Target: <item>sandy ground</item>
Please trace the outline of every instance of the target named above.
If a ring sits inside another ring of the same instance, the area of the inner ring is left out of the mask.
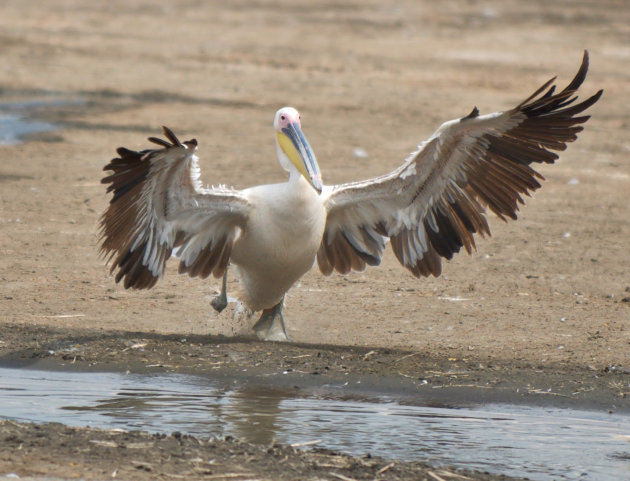
[[[394,168],[443,121],[467,114],[476,105],[484,113],[512,107],[553,75],[563,87],[580,65],[583,48],[591,53],[591,69],[583,90],[585,96],[606,89],[583,133],[555,165],[541,167],[546,183],[511,224],[491,218],[492,239],[479,240],[477,253],[446,261],[441,278],[416,280],[388,252],[381,266],[362,273],[324,277],[314,269],[289,293],[287,304],[288,331],[299,348],[268,343],[264,349],[280,360],[286,349],[307,349],[313,344],[333,358],[341,352],[357,352],[357,370],[370,351],[412,354],[446,372],[448,363],[461,363],[462,370],[494,365],[505,381],[524,371],[532,385],[584,386],[582,391],[602,390],[601,405],[620,406],[628,389],[630,358],[630,202],[629,123],[627,109],[630,104],[630,10],[621,1],[322,2],[216,2],[184,1],[161,5],[146,1],[104,2],[6,0],[0,8],[0,104],[36,100],[46,105],[29,113],[59,125],[60,129],[33,137],[23,144],[0,147],[0,341],[0,352],[5,359],[39,357],[48,339],[105,336],[137,338],[154,336],[167,346],[169,334],[202,336],[246,334],[248,326],[233,322],[231,308],[218,316],[208,305],[220,283],[177,276],[174,262],[165,278],[150,292],[127,291],[114,283],[98,254],[97,222],[108,201],[99,180],[116,147],[146,148],[145,137],[158,134],[161,124],[171,126],[182,138],[198,138],[203,181],[244,187],[284,179],[275,159],[271,123],[275,109],[288,104],[301,109],[303,125],[328,184],[376,176]],[[87,343],[85,359],[104,362],[99,343]],[[258,349],[263,344],[246,342],[225,345],[242,353]],[[387,358],[373,370],[388,378],[397,377]],[[423,378],[421,361],[416,362],[414,379]],[[354,155],[355,148],[367,152],[365,159]]]

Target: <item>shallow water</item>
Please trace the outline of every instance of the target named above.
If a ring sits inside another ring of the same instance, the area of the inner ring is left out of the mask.
[[[99,372],[46,371],[10,368],[0,368],[0,417],[23,421],[44,422],[61,422],[69,425],[108,428],[140,429],[152,432],[178,431],[204,437],[230,435],[258,443],[308,444],[317,440],[317,445],[359,456],[369,453],[391,459],[418,460],[540,480],[609,480],[630,479],[630,415],[622,414],[493,404],[479,407],[445,408],[403,404],[389,397],[366,400],[343,398],[338,392],[304,396],[293,390],[243,386],[238,382],[218,382],[205,377],[177,374],[146,375]]]
[[[24,137],[32,134],[37,133],[55,130],[57,127],[53,124],[46,122],[30,119],[18,114],[4,113],[0,113],[0,145],[14,145],[22,142]]]
[[[59,129],[58,125],[38,119],[38,115],[43,111],[69,105],[80,105],[84,103],[82,99],[49,98],[41,100],[37,99],[25,101],[13,102],[0,102],[0,145],[14,145],[23,142],[26,137],[33,134],[52,131]]]

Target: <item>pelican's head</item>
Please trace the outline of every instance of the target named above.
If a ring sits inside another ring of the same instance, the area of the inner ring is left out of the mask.
[[[300,174],[309,182],[319,194],[322,190],[322,182],[320,170],[315,157],[301,129],[300,116],[297,110],[291,107],[284,107],[276,112],[273,125],[276,131],[277,146],[279,162],[284,169],[291,172],[291,165],[295,167]]]

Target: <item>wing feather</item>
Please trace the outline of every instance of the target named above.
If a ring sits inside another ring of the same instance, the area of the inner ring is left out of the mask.
[[[122,147],[117,150],[118,156],[103,168],[113,172],[102,179],[102,183],[108,184],[107,193],[113,193],[110,203],[100,220],[101,252],[111,264],[111,273],[117,269],[116,282],[123,281],[125,288],[151,288],[163,274],[166,263],[176,248],[180,261],[179,271],[193,276],[206,277],[212,274],[219,278],[227,267],[233,243],[240,229],[244,227],[248,219],[249,203],[238,191],[222,188],[205,189],[201,187],[197,158],[195,154],[197,143],[195,139],[181,143],[170,129],[163,127],[164,135],[168,140],[152,137],[148,139],[163,148],[137,152]]]
[[[470,254],[475,247],[474,233],[483,236],[491,235],[485,214],[487,208],[503,220],[516,219],[520,204],[524,203],[523,197],[541,187],[542,176],[529,165],[535,163],[553,163],[558,157],[557,151],[565,151],[568,142],[574,141],[590,116],[581,114],[600,98],[602,90],[578,104],[576,92],[585,79],[588,68],[588,54],[585,50],[581,66],[572,81],[560,92],[556,93],[555,78],[545,83],[516,107],[507,111],[481,116],[476,106],[468,116],[445,123],[398,168],[389,174],[371,180],[327,187],[325,203],[328,215],[324,236],[317,257],[319,268],[326,275],[335,270],[345,273],[357,265],[362,270],[366,265],[354,262],[358,257],[370,265],[379,264],[388,237],[397,260],[417,277],[441,274],[441,258],[449,259],[463,247]]]

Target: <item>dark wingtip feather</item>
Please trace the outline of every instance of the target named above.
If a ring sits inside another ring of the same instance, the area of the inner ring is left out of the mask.
[[[161,138],[155,137],[150,137],[147,139],[151,142],[161,146],[165,148],[180,147],[184,146],[187,147],[196,147],[198,144],[197,140],[193,138],[193,139],[187,141],[181,142],[171,129],[165,126],[162,126],[163,133],[170,142]]]
[[[542,85],[533,93],[519,104],[516,108],[519,109],[535,98],[544,90],[548,87],[558,78],[554,76]],[[548,92],[543,95],[543,99],[549,96],[555,91],[555,86],[552,85]]]
[[[571,81],[563,91],[575,91],[581,86],[585,79],[588,71],[589,65],[589,55],[587,50],[584,50],[583,58],[581,65],[572,81]]]
[[[477,107],[478,106],[474,106],[471,112],[466,116],[461,118],[460,121],[465,121],[463,120],[475,118],[479,116],[479,111]]]
[[[173,146],[177,146],[180,147],[183,145],[171,129],[166,126],[162,126],[163,134],[172,142]]]
[[[165,148],[169,148],[174,146],[170,143],[163,139],[155,137],[150,137],[147,139],[151,142],[161,146]]]

